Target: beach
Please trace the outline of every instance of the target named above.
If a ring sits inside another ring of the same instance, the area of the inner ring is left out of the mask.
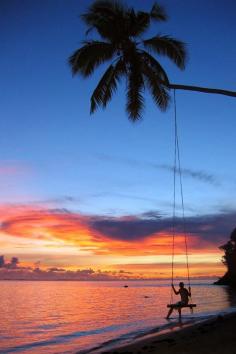
[[[122,346],[106,351],[97,351],[97,353],[106,354],[116,354],[120,353],[131,354],[153,353],[164,354],[200,354],[207,354],[211,353],[218,354],[236,354],[236,337],[235,333],[236,323],[236,313],[224,315],[219,315],[212,319],[196,324],[192,326],[188,326],[178,330],[170,330],[166,333],[162,334],[153,334],[145,336],[142,338],[134,340],[131,344]]]

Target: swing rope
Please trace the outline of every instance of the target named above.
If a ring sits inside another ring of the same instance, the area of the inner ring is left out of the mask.
[[[174,91],[174,133],[175,131],[174,137],[174,161],[173,186],[173,202],[172,221],[172,263],[171,280],[171,285],[173,284],[174,274],[174,267],[175,247],[175,242],[176,222],[176,180],[177,160],[177,121],[176,108],[175,89]],[[173,290],[171,286],[171,299],[170,303],[173,303]]]
[[[176,94],[174,89],[174,157],[173,180],[173,204],[172,227],[172,259],[171,280],[171,284],[173,284],[174,276],[174,269],[175,247],[176,225],[176,176],[178,172],[179,178],[180,189],[181,199],[182,216],[183,224],[183,230],[185,247],[186,263],[187,277],[188,281],[188,285],[190,288],[190,273],[189,268],[188,245],[188,239],[186,229],[186,225],[185,212],[183,192],[182,172],[180,158],[179,138],[178,135],[177,114]],[[173,290],[171,286],[171,301],[171,305],[173,302]]]

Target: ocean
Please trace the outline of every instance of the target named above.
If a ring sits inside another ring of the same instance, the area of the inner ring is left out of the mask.
[[[170,284],[165,280],[160,281],[112,281],[108,282],[50,281],[1,281],[0,312],[0,353],[54,354],[59,353],[85,353],[94,348],[102,348],[107,349],[115,345],[131,341],[135,337],[141,336],[148,332],[157,332],[178,324],[176,312],[170,321],[164,320],[167,313],[166,305],[170,302]],[[224,313],[236,310],[236,295],[226,287],[214,286],[211,280],[194,280],[192,287],[193,302],[198,304],[192,315],[189,309],[183,309],[183,324],[206,319],[217,314]],[[178,296],[174,296],[174,301],[179,301]]]

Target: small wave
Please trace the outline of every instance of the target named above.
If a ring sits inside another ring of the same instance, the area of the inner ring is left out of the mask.
[[[112,326],[108,326],[101,328],[93,329],[86,331],[77,331],[70,333],[62,335],[55,336],[52,338],[48,340],[33,342],[22,345],[7,348],[2,351],[0,349],[0,353],[10,353],[27,351],[36,347],[43,347],[51,345],[56,345],[62,343],[81,337],[93,335],[102,334],[100,333],[114,332],[125,327],[122,325],[110,325]]]

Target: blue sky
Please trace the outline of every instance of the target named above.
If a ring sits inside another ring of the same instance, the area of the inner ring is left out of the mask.
[[[92,118],[89,114],[89,101],[91,93],[103,69],[97,71],[91,79],[72,78],[67,60],[85,37],[85,29],[79,18],[79,14],[85,11],[91,1],[57,0],[2,0],[0,6],[1,85],[0,104],[1,113],[0,136],[1,166],[17,166],[16,170],[0,174],[1,189],[0,202],[21,202],[50,201],[58,206],[78,210],[83,213],[117,215],[143,213],[150,210],[158,210],[167,214],[171,212],[173,175],[162,165],[171,166],[173,162],[173,104],[164,115],[153,105],[150,96],[146,95],[146,107],[142,122],[131,124],[126,117],[124,94],[122,86],[105,111],[99,110]],[[236,99],[223,96],[177,91],[177,108],[179,125],[182,166],[190,172],[200,173],[213,179],[194,177],[184,174],[184,188],[187,213],[192,215],[217,212],[223,209],[235,209],[236,169],[234,158]],[[149,34],[160,33],[172,35],[188,43],[189,60],[185,71],[181,72],[166,60],[160,59],[167,71],[171,82],[235,90],[236,73],[235,68],[236,49],[233,43],[236,36],[235,15],[236,6],[234,1],[209,0],[205,1],[169,1],[162,2],[169,16],[169,21],[153,26]],[[127,2],[139,9],[149,9],[154,2],[140,0]]]

